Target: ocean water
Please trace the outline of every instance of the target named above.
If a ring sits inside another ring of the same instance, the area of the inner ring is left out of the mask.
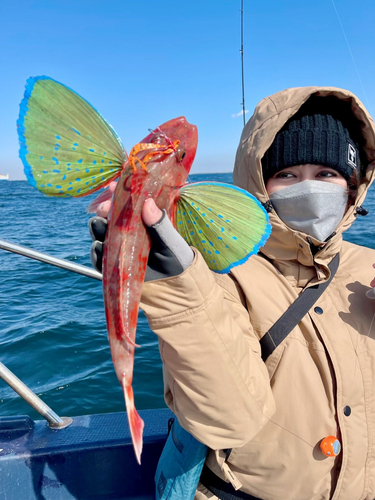
[[[122,391],[113,370],[107,338],[101,282],[0,250],[0,360],[61,416],[73,416],[85,414],[124,411]],[[57,199],[45,197],[24,181],[0,182],[0,238],[18,244],[84,265],[91,266],[89,256],[91,241],[87,226],[89,215],[85,212],[91,197],[76,199]],[[161,364],[156,336],[150,330],[145,317],[141,311],[138,323],[137,341],[141,346],[135,353],[134,388],[137,409],[164,408]],[[360,217],[344,237],[355,243],[375,248],[375,193],[371,190],[364,205],[371,212],[365,217]],[[33,418],[41,417],[0,379],[0,415],[28,414]],[[231,174],[191,175],[191,181],[204,180],[231,182]],[[369,283],[375,273],[369,268]]]

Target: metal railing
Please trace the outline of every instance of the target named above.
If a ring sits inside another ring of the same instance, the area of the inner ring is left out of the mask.
[[[39,413],[42,417],[46,419],[51,428],[59,429],[69,426],[73,419],[66,417],[61,418],[29,388],[12,372],[2,363],[0,361],[0,377],[16,392]]]
[[[36,251],[24,246],[17,245],[0,239],[0,249],[15,253],[32,259],[47,263],[51,265],[71,271],[85,276],[99,280],[102,280],[102,275],[97,271],[86,266],[74,263],[65,259],[60,259],[52,256],[48,254]]]
[[[17,393],[39,413],[42,417],[46,419],[52,429],[60,429],[66,427],[72,423],[72,419],[68,417],[60,417],[14,374],[4,364],[0,362],[0,377]],[[67,260],[54,257],[48,254],[36,251],[29,248],[11,243],[0,239],[0,249],[14,253],[42,262],[98,280],[102,280],[102,275],[93,269],[85,266],[73,263]]]

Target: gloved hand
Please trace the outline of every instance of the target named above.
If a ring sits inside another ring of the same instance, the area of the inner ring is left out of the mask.
[[[142,216],[151,238],[151,247],[145,277],[145,281],[152,281],[158,279],[175,276],[181,273],[190,266],[194,257],[193,251],[185,241],[175,229],[167,216],[165,211],[160,211],[156,206],[154,200],[150,199],[145,202],[145,204],[142,212]],[[91,236],[94,241],[92,245],[90,256],[93,267],[102,273],[103,242],[107,228],[107,220],[103,217],[97,216],[89,219],[89,227]],[[146,224],[154,221],[156,217],[156,222],[150,225]],[[99,214],[104,212],[98,210]]]

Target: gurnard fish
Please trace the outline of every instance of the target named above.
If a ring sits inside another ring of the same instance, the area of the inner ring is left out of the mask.
[[[185,183],[196,153],[197,143],[197,127],[189,124],[183,116],[165,123],[152,132],[139,144],[134,147],[130,154],[116,188],[108,221],[108,227],[104,244],[103,265],[103,290],[108,333],[114,367],[124,393],[129,424],[136,456],[139,463],[142,447],[143,422],[135,409],[132,385],[135,342],[139,304],[144,280],[150,247],[150,239],[141,217],[142,208],[145,200],[151,196],[159,207],[164,209],[172,217],[174,201],[178,195],[178,189]]]
[[[114,367],[124,393],[129,424],[136,457],[139,463],[142,449],[143,422],[135,409],[132,384],[137,318],[141,294],[150,247],[150,239],[140,216],[145,199],[152,197],[160,209],[166,210],[176,228],[188,243],[199,250],[211,270],[225,274],[234,266],[242,263],[265,243],[271,231],[267,214],[259,202],[247,192],[234,186],[211,182],[185,183],[196,153],[197,143],[197,127],[189,124],[184,117],[175,118],[156,128],[127,155],[116,132],[88,102],[68,87],[46,76],[39,76],[28,79],[17,122],[20,142],[20,154],[29,183],[48,196],[69,197],[85,196],[109,185],[113,180],[118,179],[108,223],[103,256],[103,288],[108,335]],[[96,206],[112,194],[107,188],[92,205]]]

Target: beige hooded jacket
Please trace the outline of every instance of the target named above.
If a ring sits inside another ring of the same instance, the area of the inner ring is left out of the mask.
[[[375,303],[365,296],[374,273],[375,251],[344,242],[341,235],[356,219],[355,208],[362,203],[373,178],[375,163],[375,125],[359,100],[351,92],[329,87],[290,88],[261,101],[244,129],[237,154],[233,182],[253,193],[263,204],[269,200],[263,180],[260,160],[284,124],[311,95],[332,95],[351,103],[353,114],[361,123],[369,166],[359,188],[355,206],[350,207],[333,237],[313,256],[307,236],[287,227],[274,212],[270,213],[272,233],[262,252],[224,276],[211,273],[198,252],[192,265],[182,275],[144,284],[142,305],[152,329],[158,335],[164,368],[166,401],[184,427],[199,440],[211,448],[206,464],[224,480],[227,465],[242,485],[242,490],[264,500],[373,500],[375,496]],[[327,280],[329,276],[328,264],[339,251],[340,266],[332,282],[312,309],[267,360],[266,364],[262,361],[259,340],[286,310],[305,287]],[[319,449],[319,442],[328,435],[336,435],[342,443],[342,453],[336,458],[326,458]],[[201,486],[195,498],[217,498]],[[223,449],[233,448],[225,466]]]

